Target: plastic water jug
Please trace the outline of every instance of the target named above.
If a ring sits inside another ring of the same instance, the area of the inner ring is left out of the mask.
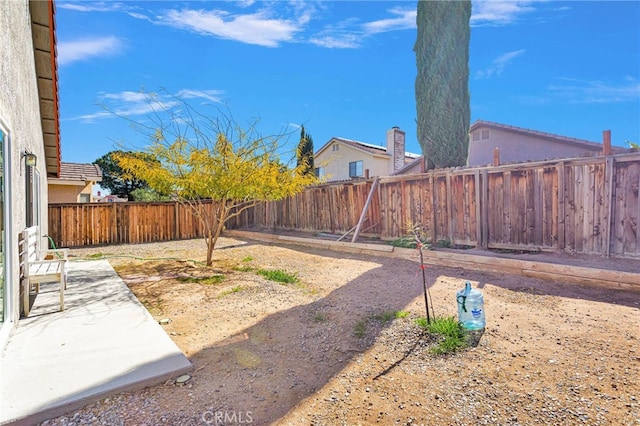
[[[476,289],[472,289],[471,284],[468,280],[465,284],[465,288],[458,291],[456,295],[458,310],[458,320],[466,330],[480,330],[485,328],[485,319],[484,302],[482,292]]]

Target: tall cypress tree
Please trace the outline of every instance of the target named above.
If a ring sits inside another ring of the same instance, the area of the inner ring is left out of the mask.
[[[300,139],[297,149],[297,166],[303,165],[303,169],[302,173],[303,175],[315,173],[314,164],[314,150],[312,136],[305,132],[304,126],[301,126],[301,130]]]
[[[420,0],[417,6],[417,38],[414,48],[417,65],[417,74],[415,85],[417,116],[417,137],[427,161],[428,168],[439,168],[465,165],[467,160],[469,139],[470,105],[468,85],[469,75],[469,53],[471,0],[451,1],[428,1]]]

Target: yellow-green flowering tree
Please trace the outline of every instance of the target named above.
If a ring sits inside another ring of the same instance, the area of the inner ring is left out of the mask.
[[[289,167],[280,160],[279,152],[287,135],[282,133],[272,136],[263,136],[258,132],[254,123],[247,128],[242,128],[229,117],[218,110],[219,116],[212,118],[198,113],[187,103],[180,101],[180,108],[162,111],[168,114],[169,120],[164,122],[156,111],[152,118],[154,125],[144,124],[144,128],[151,130],[151,143],[145,150],[149,157],[122,153],[116,157],[119,166],[132,176],[147,182],[150,188],[162,194],[169,194],[182,204],[187,206],[203,227],[207,248],[207,265],[211,266],[213,262],[213,251],[227,221],[261,201],[278,200],[298,193],[307,186],[316,182],[315,176],[302,173],[300,167]],[[214,210],[202,208],[205,200],[214,200]],[[144,160],[150,157],[155,161]]]

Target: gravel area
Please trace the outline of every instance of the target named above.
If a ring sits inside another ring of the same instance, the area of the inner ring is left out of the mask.
[[[418,261],[401,260],[282,246],[223,238],[216,251],[213,269],[188,260],[204,261],[206,249],[202,240],[71,250],[76,259],[109,256],[112,265],[154,317],[168,323],[162,326],[195,366],[185,384],[172,381],[136,392],[114,395],[57,418],[46,421],[41,425],[203,425],[207,424],[350,425],[387,424],[412,425],[640,425],[640,293],[451,268],[429,267],[425,271],[436,316],[450,316],[456,313],[455,293],[468,280],[483,291],[487,316],[487,329],[470,337],[473,345],[462,352],[442,357],[430,353],[436,341],[415,324],[415,318],[426,316]],[[281,269],[299,277],[296,283],[284,285],[271,281],[255,272],[260,269]],[[382,321],[386,312],[407,311],[409,316]],[[205,280],[219,274],[225,277],[219,282]],[[141,260],[136,258],[172,258],[181,260]]]

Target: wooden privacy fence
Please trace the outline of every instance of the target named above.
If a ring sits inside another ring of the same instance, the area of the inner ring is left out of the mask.
[[[523,250],[566,250],[571,252],[640,257],[640,197],[640,153],[613,156],[582,158],[489,167],[436,170],[421,174],[381,178],[366,212],[362,232],[385,239],[393,239],[407,234],[407,224],[420,224],[431,242],[445,241],[457,245]],[[90,245],[151,242],[201,237],[203,229],[187,208],[175,202],[159,203],[59,204],[49,206],[49,234],[58,246],[71,247]],[[295,196],[280,201],[260,203],[226,224],[228,228],[252,227],[338,233],[346,233],[358,223],[373,183],[372,179],[314,186]],[[204,208],[213,208],[215,204],[208,202]]]
[[[382,178],[367,212],[363,230],[384,239],[393,239],[407,234],[407,224],[420,224],[431,242],[444,241],[458,245],[521,250],[556,250],[605,255],[640,256],[640,202],[638,191],[640,184],[640,153],[613,156],[582,158],[489,167],[436,170],[421,174]],[[338,233],[346,233],[357,223],[372,185],[373,179],[311,187],[299,195],[280,201],[263,203],[244,213],[234,225]]]
[[[132,243],[142,243],[177,240],[201,237],[204,233],[201,224],[193,214],[190,208],[177,202],[165,202],[151,203],[139,202],[92,203],[49,204],[49,227],[48,234],[53,240],[57,247],[75,247],[97,245]],[[209,216],[215,207],[215,202],[203,201],[202,208],[209,210]]]

